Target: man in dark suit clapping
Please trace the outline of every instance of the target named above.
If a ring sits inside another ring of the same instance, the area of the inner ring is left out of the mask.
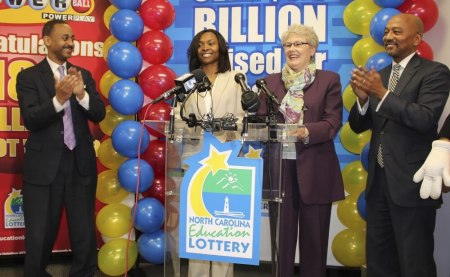
[[[95,225],[95,198],[97,179],[96,159],[92,136],[87,121],[100,122],[105,116],[105,107],[96,90],[95,83],[89,71],[74,66],[67,61],[72,55],[74,44],[74,33],[66,21],[52,20],[45,24],[42,31],[42,39],[48,51],[47,57],[37,64],[19,72],[16,86],[20,109],[25,126],[29,131],[29,137],[26,143],[23,174],[23,193],[25,225],[25,255],[24,276],[50,276],[45,270],[51,253],[58,229],[63,206],[66,210],[73,260],[69,276],[78,277],[94,276],[97,267]]]
[[[369,164],[366,194],[367,220],[367,268],[369,277],[407,276],[411,277],[436,276],[436,268],[433,256],[436,209],[442,203],[441,199],[421,199],[419,195],[420,185],[413,181],[413,176],[423,163],[431,149],[432,141],[437,138],[437,124],[447,99],[450,87],[450,71],[444,64],[424,59],[417,55],[416,50],[422,39],[423,24],[418,17],[408,14],[398,14],[390,19],[386,27],[383,39],[386,51],[393,59],[393,64],[377,72],[373,69],[359,67],[352,72],[351,85],[358,98],[349,115],[349,122],[352,129],[358,133],[371,129],[372,135],[370,145]]]

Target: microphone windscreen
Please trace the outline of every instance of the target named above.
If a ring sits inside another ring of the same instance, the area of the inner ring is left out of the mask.
[[[266,81],[262,78],[261,78],[257,80],[256,79],[255,85],[256,83],[257,88],[262,89],[260,88],[264,85],[266,85]]]
[[[257,94],[255,92],[251,91],[247,91],[243,93],[241,97],[241,103],[243,110],[247,111],[250,113],[255,113],[258,111],[259,107],[259,98]]]
[[[239,82],[244,81],[244,83],[246,79],[244,74],[240,73],[236,73],[234,78],[237,83],[241,83]]]
[[[203,82],[205,77],[206,77],[206,75],[202,69],[199,68],[194,70],[191,73],[194,75],[196,82]]]

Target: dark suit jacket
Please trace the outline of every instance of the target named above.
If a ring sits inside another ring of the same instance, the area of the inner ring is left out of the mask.
[[[20,109],[25,127],[31,132],[25,145],[26,149],[24,160],[23,177],[24,182],[39,185],[49,185],[55,178],[64,149],[63,118],[63,111],[56,113],[52,100],[55,95],[55,84],[54,75],[48,63],[46,58],[39,63],[20,72],[17,78],[17,91]],[[84,109],[72,95],[70,100],[75,134],[77,143],[74,149],[77,167],[81,175],[88,176],[97,175],[95,151],[93,145],[93,137],[88,126],[88,120],[99,123],[105,116],[105,108],[96,89],[94,80],[87,70],[78,68],[82,73],[86,91],[89,95],[89,110]],[[68,63],[67,68],[74,66]]]
[[[431,142],[437,138],[437,123],[444,107],[450,88],[450,73],[446,65],[421,58],[416,53],[408,63],[401,76],[394,92],[389,93],[378,112],[374,111],[381,100],[370,96],[369,103],[369,109],[365,115],[361,116],[355,103],[350,112],[349,121],[352,130],[358,133],[371,129],[372,135],[370,144],[368,177],[366,195],[370,194],[370,190],[373,185],[377,151],[380,143],[382,143],[384,167],[390,194],[394,203],[404,206],[438,205],[442,200],[421,199],[419,195],[420,183],[413,183],[413,175],[424,162],[431,149]],[[388,86],[391,69],[391,65],[380,72],[384,86]]]
[[[450,139],[450,114],[449,114],[444,122],[444,123],[439,133],[439,137],[441,137],[445,138]]]
[[[296,149],[296,158],[298,182],[303,201],[307,204],[324,204],[339,200],[344,199],[344,190],[341,172],[334,145],[333,139],[342,125],[342,109],[341,86],[338,75],[334,72],[317,70],[315,80],[309,87],[304,90],[304,104],[307,108],[304,114],[304,124],[309,131],[310,137],[309,143],[305,145],[303,142],[295,143]],[[269,75],[265,78],[268,86],[280,102],[284,97],[287,91],[281,78],[281,73]],[[259,115],[266,115],[267,111],[266,96],[261,91],[260,96],[260,102]],[[284,123],[284,117],[278,110],[276,114],[277,123]]]

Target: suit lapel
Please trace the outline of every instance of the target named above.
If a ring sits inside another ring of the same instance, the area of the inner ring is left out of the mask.
[[[281,102],[287,93],[287,89],[285,87],[284,83],[282,79],[282,75],[280,72],[279,75],[278,82],[276,82],[275,87],[273,90],[274,93],[278,101]]]
[[[226,92],[226,86],[229,81],[235,81],[233,80],[228,80],[229,76],[231,76],[231,74],[225,73],[219,73],[215,82],[214,89],[212,95],[213,114],[218,116],[218,110],[224,110],[224,107],[221,107],[222,97],[227,97],[224,92]]]
[[[396,87],[394,93],[395,94],[400,96],[403,92],[405,87],[410,81],[419,68],[420,64],[420,59],[419,57],[416,53],[409,62],[406,67],[403,71],[398,82]]]
[[[404,88],[409,82],[413,76],[417,71],[420,65],[420,59],[418,55],[416,53],[408,63],[405,69],[404,69],[395,89],[392,93],[399,96],[403,93]],[[386,88],[388,87],[390,75],[392,69],[392,65],[391,64],[390,68],[382,71],[380,73],[382,80],[383,83]],[[383,118],[382,128],[380,129],[384,129],[388,119],[387,118]],[[378,99],[375,106],[378,105],[379,100]]]
[[[55,84],[54,75],[49,64],[48,65],[47,59],[43,59],[38,65],[39,69],[40,74],[41,72],[41,77],[40,77],[43,81],[43,82],[47,89],[46,90],[51,98],[55,95],[55,90],[54,86]]]

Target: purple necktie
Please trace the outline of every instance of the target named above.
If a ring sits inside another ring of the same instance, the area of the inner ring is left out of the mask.
[[[64,109],[63,121],[64,125],[64,142],[67,147],[71,150],[73,150],[76,144],[76,140],[73,125],[71,109],[70,103],[70,99],[69,99],[65,108]],[[62,65],[58,67],[58,71],[60,74],[60,81],[65,75],[64,65],[63,67]]]

